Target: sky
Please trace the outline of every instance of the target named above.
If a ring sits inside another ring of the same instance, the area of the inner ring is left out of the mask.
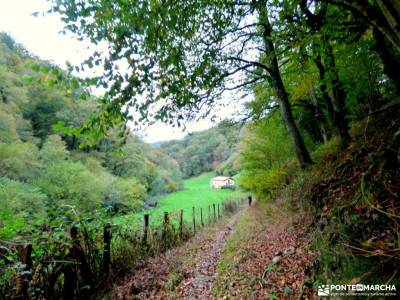
[[[75,40],[72,36],[64,35],[60,33],[63,27],[63,23],[56,14],[49,14],[42,16],[35,17],[31,13],[47,11],[50,7],[49,3],[45,0],[0,0],[0,30],[8,33],[19,43],[23,44],[28,51],[42,59],[51,61],[62,68],[66,67],[66,60],[76,65],[83,61],[94,49],[90,42],[83,42]],[[188,133],[209,128],[216,125],[208,119],[204,119],[196,122],[187,124],[187,131],[183,132],[182,130],[171,127],[161,123],[157,123],[140,131],[139,134],[145,141],[150,143],[163,140],[180,139]],[[215,113],[222,119],[229,116],[237,110],[236,106],[226,106]]]

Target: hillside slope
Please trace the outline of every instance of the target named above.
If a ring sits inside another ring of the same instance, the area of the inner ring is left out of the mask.
[[[220,122],[217,126],[210,129],[193,133],[178,141],[170,141],[159,144],[161,150],[178,161],[183,177],[190,177],[198,175],[204,172],[215,171],[220,175],[232,176],[238,173],[238,168],[234,163],[238,151],[237,147],[241,129],[239,125],[227,120]]]
[[[290,181],[274,191],[274,196],[263,203],[257,203],[251,215],[245,216],[239,223],[239,229],[228,240],[217,269],[217,283],[214,287],[214,294],[220,297],[247,298],[301,299],[300,298],[316,299],[318,287],[322,285],[341,284],[358,284],[369,285],[384,284],[391,287],[399,285],[398,262],[400,258],[400,246],[398,222],[400,214],[400,126],[400,102],[396,97],[389,104],[378,111],[372,113],[364,120],[353,125],[351,131],[352,139],[346,148],[332,142],[317,150],[313,155],[317,162],[312,167],[292,173]],[[387,297],[396,295],[396,291],[387,290]]]

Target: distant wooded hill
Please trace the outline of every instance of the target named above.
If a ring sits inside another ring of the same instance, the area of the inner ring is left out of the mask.
[[[225,120],[215,127],[207,130],[192,133],[181,140],[168,141],[159,144],[160,149],[178,162],[180,169],[184,178],[195,176],[203,172],[215,171],[220,175],[227,175],[234,176],[237,172],[237,168],[235,164],[237,153],[237,145],[239,140],[240,126],[229,121]]]
[[[138,210],[147,198],[176,191],[181,188],[181,173],[177,161],[159,150],[151,147],[132,135],[128,137],[125,144],[121,144],[117,132],[112,132],[92,148],[82,145],[83,139],[75,136],[69,136],[53,127],[59,122],[72,126],[80,127],[99,107],[96,99],[80,100],[74,88],[54,82],[64,71],[35,57],[6,34],[0,32],[0,219],[15,221],[17,225],[13,227],[16,231],[26,222],[46,217],[50,210],[65,204],[74,205],[81,211],[87,211],[103,206],[110,206],[127,211]]]

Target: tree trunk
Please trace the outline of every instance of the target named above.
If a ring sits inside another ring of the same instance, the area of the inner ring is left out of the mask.
[[[324,61],[326,70],[329,74],[328,78],[330,78],[331,87],[333,95],[334,103],[334,121],[339,131],[339,134],[345,145],[350,138],[348,131],[348,123],[345,117],[347,109],[345,104],[346,94],[343,86],[339,78],[332,47],[329,42],[325,37],[323,46],[324,50]]]
[[[387,23],[392,30],[398,41],[400,41],[400,2],[397,0],[377,0],[376,2],[387,22]]]
[[[311,101],[313,106],[315,110],[315,117],[319,125],[320,132],[323,140],[325,142],[329,141],[328,140],[328,132],[326,124],[326,119],[315,95],[314,91],[313,90],[310,94]]]
[[[345,104],[346,94],[342,84],[339,79],[332,47],[329,42],[328,38],[326,34],[322,34],[322,40],[321,47],[318,47],[317,51],[317,55],[314,61],[319,71],[320,79],[320,89],[323,97],[326,103],[329,116],[338,130],[341,137],[344,142],[345,145],[349,139],[348,126],[347,121],[345,117],[346,113],[346,109]],[[307,25],[315,32],[319,31],[327,14],[327,2],[321,2],[321,6],[319,8],[319,12],[316,14],[311,13],[307,6],[307,1],[302,0],[299,4],[302,11],[306,16]],[[327,83],[327,79],[329,79],[330,86],[332,91],[333,97],[328,94]],[[321,55],[323,56],[325,67],[321,60]],[[316,49],[316,44],[312,46]]]
[[[396,52],[400,55],[400,5],[398,0],[377,0],[376,4],[372,4],[367,1],[341,0],[329,0],[329,2],[349,10],[365,19],[367,23],[371,25],[382,33],[385,37],[393,46]]]
[[[284,123],[288,131],[294,147],[296,155],[302,168],[312,164],[312,160],[306,147],[302,137],[295,123],[287,93],[284,86],[279,69],[274,45],[272,41],[272,27],[269,21],[266,4],[266,1],[259,1],[257,8],[259,13],[260,21],[264,25],[263,39],[265,50],[265,54],[269,67],[269,73],[272,85],[276,93],[279,103],[281,115]]]
[[[339,132],[339,134],[344,141],[347,141],[349,138],[347,121],[345,119],[344,112],[339,108],[345,107],[344,99],[345,95],[343,87],[339,88],[343,90],[335,93],[333,91],[334,99],[339,99],[336,97],[340,97],[339,100],[336,100],[336,105],[334,106],[331,98],[328,92],[326,81],[326,71],[325,67],[322,62],[320,55],[317,55],[316,59],[314,60],[319,72],[320,90],[323,98],[326,104],[328,113],[330,120],[334,125]],[[332,83],[332,87],[333,85],[336,83]],[[336,80],[338,81],[338,77]]]
[[[378,30],[374,28],[373,32],[375,40],[374,50],[376,50],[382,61],[384,68],[384,72],[393,82],[395,86],[398,93],[400,93],[400,64],[398,60],[392,55],[386,42],[383,34]]]
[[[316,58],[314,61],[319,71],[319,78],[320,84],[319,86],[321,93],[326,105],[329,118],[332,124],[330,125],[334,124],[333,126],[337,127],[335,123],[334,115],[335,115],[334,107],[332,101],[331,97],[329,95],[326,84],[325,68],[322,63],[320,54],[319,56],[318,54]]]

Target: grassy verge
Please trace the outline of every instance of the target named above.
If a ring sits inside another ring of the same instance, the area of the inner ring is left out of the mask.
[[[255,279],[249,274],[238,270],[239,264],[251,258],[254,254],[254,253],[247,251],[245,246],[252,242],[253,236],[253,232],[258,229],[262,229],[263,225],[260,221],[260,219],[254,219],[253,214],[248,212],[242,215],[236,226],[235,232],[233,234],[227,241],[224,249],[217,264],[217,278],[213,290],[213,295],[217,297],[222,297],[231,294],[231,290],[235,283],[239,282],[242,287],[241,290],[241,296],[247,299],[251,299],[252,291],[248,283]]]
[[[217,276],[213,291],[213,295],[218,298],[253,299],[294,299],[299,296],[312,294],[312,290],[304,289],[304,283],[308,280],[305,271],[312,260],[314,253],[308,248],[307,234],[304,229],[303,223],[299,224],[297,219],[294,223],[291,211],[282,210],[282,204],[258,202],[255,206],[247,210],[238,223],[234,232],[227,241],[217,265]],[[280,257],[275,262],[276,257]]]
[[[192,220],[192,208],[195,207],[196,220],[200,220],[200,208],[203,208],[203,217],[205,222],[209,222],[208,206],[215,204],[219,204],[227,200],[235,200],[243,197],[243,193],[239,191],[234,191],[227,189],[214,190],[210,188],[210,181],[214,174],[210,172],[211,173],[205,173],[199,176],[185,180],[183,189],[174,193],[172,193],[159,200],[157,207],[142,212],[114,218],[113,221],[116,224],[123,224],[126,222],[141,222],[145,213],[150,215],[150,223],[155,224],[161,224],[164,212],[169,212],[175,222],[178,218],[178,213],[181,209],[184,211],[183,215],[184,221],[190,223]]]

